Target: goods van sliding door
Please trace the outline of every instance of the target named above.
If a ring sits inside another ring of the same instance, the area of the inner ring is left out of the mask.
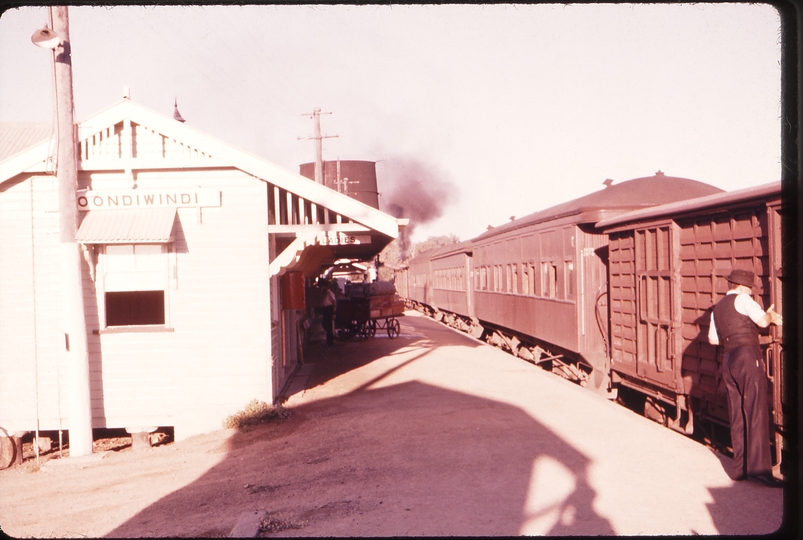
[[[677,348],[674,318],[679,311],[678,301],[674,286],[676,282],[675,272],[678,267],[675,257],[679,251],[675,246],[676,236],[672,222],[666,224],[635,230],[635,239],[637,323],[636,339],[637,343],[637,372],[640,377],[650,380],[664,387],[676,388],[676,365]]]
[[[769,329],[769,342],[765,355],[773,407],[773,421],[778,426],[784,426],[784,411],[793,404],[787,402],[787,397],[784,392],[783,367],[785,360],[782,344],[783,340],[783,326],[771,325]],[[769,266],[769,302],[775,306],[775,311],[783,314],[784,310],[783,301],[783,282],[782,237],[781,233],[782,213],[779,200],[768,205],[768,210]],[[776,432],[776,442],[780,442],[780,435]],[[780,452],[781,445],[777,444],[776,451]],[[780,462],[780,453],[778,457]]]

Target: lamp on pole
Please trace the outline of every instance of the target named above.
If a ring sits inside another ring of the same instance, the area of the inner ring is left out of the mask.
[[[88,352],[81,266],[81,251],[75,240],[77,228],[77,207],[76,203],[77,175],[76,137],[74,120],[71,51],[69,32],[68,10],[67,6],[49,6],[51,28],[38,29],[31,38],[35,45],[52,50],[55,82],[55,97],[57,113],[57,150],[56,175],[58,180],[60,261],[62,304],[62,325],[64,336],[65,357],[70,375],[69,437],[71,458],[91,454],[93,441]]]

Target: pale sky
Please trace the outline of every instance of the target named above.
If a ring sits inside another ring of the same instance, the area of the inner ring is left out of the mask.
[[[83,120],[121,100],[124,86],[130,86],[131,100],[171,117],[176,96],[182,116],[197,130],[297,173],[299,164],[314,161],[311,111],[322,109],[322,134],[339,136],[323,140],[324,160],[376,160],[382,201],[389,199],[404,165],[423,178],[412,190],[424,198],[429,188],[442,199],[442,217],[416,227],[413,241],[449,233],[466,240],[505,222],[603,188],[607,177],[617,182],[662,172],[709,183],[728,191],[781,180],[780,17],[769,5],[721,4],[539,5],[353,6],[69,7],[76,119]],[[31,44],[31,34],[47,22],[46,7],[7,10],[0,18],[0,121],[50,122],[53,118],[53,85],[50,53]]]

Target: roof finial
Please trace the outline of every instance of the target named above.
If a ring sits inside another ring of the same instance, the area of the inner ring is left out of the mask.
[[[185,120],[181,115],[178,110],[177,105],[177,98],[178,97],[174,98],[174,109],[173,118],[178,121],[183,123],[186,121]]]
[[[664,172],[660,170],[658,170],[655,174],[655,176],[664,176]]]
[[[610,179],[606,179],[603,183],[606,187],[606,188],[611,186],[613,184],[614,180]]]

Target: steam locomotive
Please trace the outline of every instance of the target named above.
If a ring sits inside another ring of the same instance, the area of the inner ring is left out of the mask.
[[[758,302],[782,310],[781,222],[783,211],[780,182],[728,193],[695,180],[666,176],[660,171],[653,176],[617,183],[606,181],[604,189],[496,227],[475,238],[421,253],[396,274],[396,288],[409,305],[535,364],[639,410],[648,417],[685,434],[694,434],[714,445],[727,447],[729,440],[726,392],[720,374],[720,351],[706,341],[711,306],[728,291],[726,277],[734,267],[753,270],[759,279]],[[783,389],[782,327],[772,326],[761,335],[770,384],[776,464],[781,462],[783,415],[788,406]]]

